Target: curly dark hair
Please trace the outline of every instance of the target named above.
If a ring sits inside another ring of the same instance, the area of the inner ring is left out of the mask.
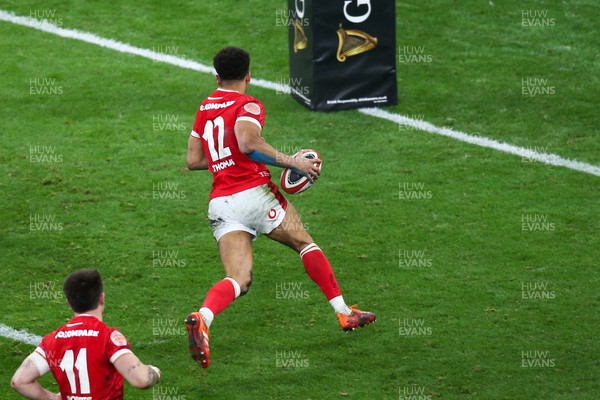
[[[214,67],[221,80],[243,80],[249,69],[250,61],[250,57],[248,53],[242,49],[234,47],[228,47],[219,51],[214,57],[213,62]]]

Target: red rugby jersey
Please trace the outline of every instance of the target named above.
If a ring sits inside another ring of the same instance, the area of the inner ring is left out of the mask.
[[[42,372],[49,369],[53,374],[58,384],[63,399],[123,400],[123,383],[124,379],[114,366],[113,362],[122,355],[131,352],[128,341],[118,330],[109,327],[94,316],[87,314],[80,314],[71,319],[68,323],[55,331],[45,336],[35,351],[35,363]]]
[[[209,197],[213,198],[233,194],[260,185],[269,183],[272,175],[265,165],[254,161],[240,151],[234,131],[236,121],[248,121],[257,125],[262,129],[265,119],[264,106],[260,101],[251,96],[234,91],[219,88],[203,101],[198,110],[191,135],[196,138],[202,140],[202,145],[208,159],[208,168],[213,175],[213,187]]]

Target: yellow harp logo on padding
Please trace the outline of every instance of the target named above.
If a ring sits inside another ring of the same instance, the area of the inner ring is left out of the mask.
[[[303,28],[300,23],[295,19],[293,23],[294,27],[294,41],[293,50],[295,54],[300,50],[306,49],[308,41],[305,33]]]
[[[360,54],[366,52],[375,48],[378,42],[377,38],[358,30],[351,29],[343,30],[340,23],[340,27],[337,31],[339,41],[337,53],[337,58],[339,62],[344,62],[348,57]]]

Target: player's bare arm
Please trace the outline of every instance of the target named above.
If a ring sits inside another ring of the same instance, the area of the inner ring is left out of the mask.
[[[187,165],[189,170],[204,170],[208,168],[208,160],[202,146],[201,139],[195,138],[197,137],[190,136],[188,143],[187,161]]]
[[[139,359],[139,358],[132,353],[128,353],[119,357],[115,360],[114,365],[118,372],[133,386],[140,389],[150,388],[160,381],[160,370],[155,366],[143,364]]]
[[[245,154],[249,155],[254,152],[258,152],[271,162],[264,162],[264,163],[281,167],[289,167],[306,176],[311,179],[317,179],[320,173],[319,168],[314,164],[322,160],[316,159],[308,160],[302,157],[298,157],[294,158],[278,151],[264,140],[261,134],[261,129],[254,123],[247,121],[238,121],[234,129],[240,150]]]
[[[61,398],[60,393],[52,393],[40,385],[37,380],[41,375],[35,364],[27,357],[15,373],[11,380],[11,387],[20,394],[28,399],[43,400],[60,400]]]

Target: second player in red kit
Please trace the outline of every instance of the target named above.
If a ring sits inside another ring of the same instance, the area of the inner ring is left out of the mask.
[[[38,347],[25,359],[12,378],[11,385],[18,393],[30,399],[47,400],[123,400],[123,383],[125,379],[132,385],[142,389],[151,387],[160,381],[160,370],[154,366],[143,364],[131,350],[127,339],[118,329],[109,327],[102,321],[105,305],[105,298],[101,276],[96,270],[80,270],[72,273],[67,277],[63,285],[68,305],[76,314],[64,325],[43,337]],[[60,393],[51,393],[36,381],[48,372],[52,373],[59,386]]]

